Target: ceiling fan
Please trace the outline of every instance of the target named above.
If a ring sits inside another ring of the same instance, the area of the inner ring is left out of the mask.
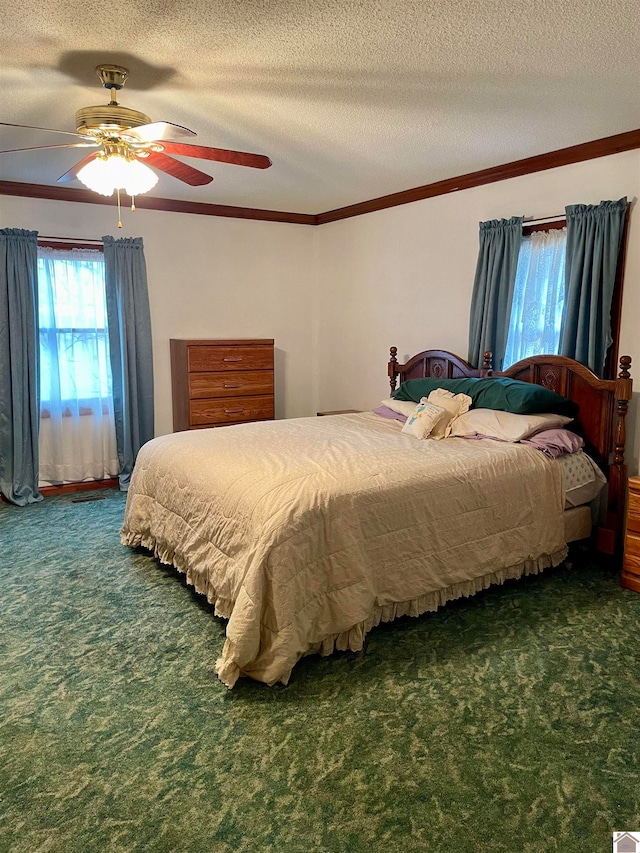
[[[108,104],[82,108],[76,112],[76,132],[9,123],[0,121],[0,125],[45,131],[76,137],[79,141],[52,145],[0,150],[0,154],[59,148],[96,148],[57,179],[60,184],[78,179],[91,189],[103,195],[119,194],[122,189],[132,197],[148,191],[156,184],[158,178],[153,169],[166,173],[191,186],[205,185],[214,180],[211,176],[177,159],[173,155],[189,157],[263,169],[271,167],[271,159],[262,155],[172,141],[180,138],[197,136],[195,132],[176,124],[163,121],[154,122],[144,113],[120,105],[116,99],[117,92],[123,87],[128,77],[128,69],[117,65],[105,64],[95,67],[104,87],[110,91],[111,99]]]

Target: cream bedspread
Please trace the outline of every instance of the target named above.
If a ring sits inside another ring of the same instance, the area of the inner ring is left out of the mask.
[[[401,425],[370,413],[295,419],[179,433],[154,439],[140,450],[130,488],[121,538],[126,545],[147,547],[161,560],[186,573],[187,581],[214,604],[216,613],[229,619],[222,656],[215,665],[219,678],[231,688],[241,674],[272,684],[287,681],[298,658],[315,650],[328,655],[334,648],[360,650],[366,632],[378,622],[435,609],[446,601],[560,562],[565,556],[562,471],[535,448],[496,442],[455,439],[421,441],[400,432]]]

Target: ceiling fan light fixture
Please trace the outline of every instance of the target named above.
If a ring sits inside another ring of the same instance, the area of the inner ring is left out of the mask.
[[[155,170],[172,177],[191,187],[203,186],[212,182],[212,176],[183,162],[174,155],[261,169],[265,169],[273,165],[266,155],[183,143],[175,139],[197,136],[195,132],[181,125],[164,121],[153,121],[144,113],[120,105],[116,98],[118,91],[122,89],[128,76],[128,69],[117,65],[105,64],[97,66],[96,71],[104,87],[110,91],[111,97],[108,104],[81,108],[76,113],[76,132],[0,121],[0,126],[59,133],[76,138],[76,142],[0,150],[0,154],[43,149],[93,148],[98,150],[83,158],[58,178],[58,183],[66,183],[78,179],[91,191],[107,197],[116,194],[118,207],[120,212],[120,195],[123,190],[131,197],[133,211],[135,196],[149,192],[159,181]]]
[[[115,190],[123,190],[130,196],[136,196],[150,191],[157,183],[158,177],[151,169],[134,157],[128,157],[118,151],[103,156],[99,155],[77,172],[77,178],[91,190],[105,196],[111,196]]]

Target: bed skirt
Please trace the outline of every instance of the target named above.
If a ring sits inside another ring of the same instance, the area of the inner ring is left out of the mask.
[[[326,636],[321,642],[311,644],[299,657],[314,654],[329,656],[335,651],[362,651],[367,633],[383,622],[390,622],[405,616],[418,617],[428,612],[433,612],[449,602],[464,597],[470,597],[494,585],[500,585],[509,580],[514,580],[525,576],[538,574],[547,568],[557,566],[566,558],[568,550],[566,546],[550,555],[543,555],[534,560],[530,560],[486,574],[475,579],[454,584],[424,594],[412,600],[376,606],[369,617],[353,626],[347,631]],[[175,552],[166,547],[159,548],[153,540],[130,533],[121,535],[122,544],[133,547],[142,547],[150,551],[163,563],[171,566],[186,576],[187,583],[195,588],[198,593],[206,596],[209,603],[213,605],[215,615],[229,619],[233,609],[233,602],[218,596],[213,588],[200,588],[190,579],[190,573],[180,560],[175,561]],[[234,663],[233,642],[227,639],[224,644],[222,656],[216,660],[215,671],[218,677],[228,688],[233,688],[238,678],[246,674]],[[293,666],[276,681],[267,683],[288,683]]]

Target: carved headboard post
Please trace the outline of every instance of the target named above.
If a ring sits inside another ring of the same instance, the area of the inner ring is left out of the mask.
[[[632,360],[630,356],[621,356],[620,361],[620,372],[615,381],[615,395],[617,420],[615,425],[613,459],[609,467],[606,527],[598,529],[598,548],[606,553],[615,554],[622,550],[627,481],[627,471],[625,461],[626,427],[626,417],[632,392],[632,383],[629,370]]]
[[[492,351],[486,351],[483,355],[483,362],[481,372],[482,376],[492,376]]]
[[[624,525],[627,482],[627,471],[625,461],[626,427],[626,417],[628,410],[628,405],[632,392],[632,385],[629,371],[632,360],[630,356],[621,356],[620,361],[620,372],[616,382],[616,388],[615,395],[618,420],[616,426],[614,441],[614,455],[611,474],[614,488],[616,504],[615,508],[618,525],[617,533],[622,534]],[[622,536],[618,535],[618,542],[622,543]]]
[[[630,373],[630,368],[632,361],[631,356],[622,356],[620,359],[620,372],[616,382],[616,388],[615,395],[617,403],[618,420],[615,433],[614,464],[624,465],[624,451],[626,440],[626,416],[628,409],[628,403],[631,397],[632,387]]]
[[[388,367],[388,374],[390,382],[391,395],[396,390],[397,380],[396,366],[397,364],[397,347],[391,345],[390,350],[390,359]]]

